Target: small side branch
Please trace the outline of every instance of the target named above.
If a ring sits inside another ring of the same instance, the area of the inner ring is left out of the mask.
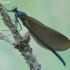
[[[2,33],[0,31],[0,39],[4,40],[9,43],[12,44],[13,41],[7,36],[6,36]]]
[[[15,48],[19,50],[19,53],[20,51],[22,55],[26,61],[30,69],[31,70],[42,70],[41,65],[37,62],[36,58],[33,54],[32,48],[31,48],[29,44],[30,38],[30,33],[28,32],[24,35],[26,36],[21,36],[19,32],[15,26],[13,24],[9,16],[5,10],[4,9],[1,3],[0,4],[0,13],[3,18],[3,20],[7,27],[9,28],[13,35],[13,40],[12,40],[8,37],[6,36],[2,33],[0,33],[0,38],[1,38],[6,41],[13,45],[14,47]]]

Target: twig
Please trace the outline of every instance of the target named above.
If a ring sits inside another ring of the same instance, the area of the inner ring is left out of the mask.
[[[0,39],[4,40],[9,43],[12,44],[13,42],[9,37],[4,35],[4,34],[0,32]]]
[[[3,18],[3,20],[7,27],[9,28],[13,35],[14,39],[13,41],[8,37],[4,35],[2,34],[4,33],[0,33],[0,38],[1,38],[6,41],[15,46],[13,47],[19,50],[19,53],[20,51],[22,55],[25,59],[27,63],[30,68],[30,70],[42,70],[41,66],[37,61],[35,56],[33,55],[32,48],[30,48],[29,43],[30,38],[30,34],[28,31],[25,35],[25,36],[22,37],[15,26],[13,24],[10,18],[7,13],[3,8],[2,4],[0,2],[0,11],[1,15]]]

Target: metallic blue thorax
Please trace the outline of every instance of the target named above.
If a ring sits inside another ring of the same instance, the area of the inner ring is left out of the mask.
[[[17,14],[16,12],[17,17],[20,17],[18,18],[23,19],[25,17],[26,13],[25,12],[17,11]]]
[[[28,27],[27,22],[26,24],[24,17],[25,19],[26,13],[24,12],[18,11],[15,13],[16,19],[18,17],[22,22],[24,26],[28,29]]]

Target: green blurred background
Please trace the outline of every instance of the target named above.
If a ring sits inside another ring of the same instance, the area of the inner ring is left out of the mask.
[[[10,10],[13,6],[18,6],[18,9],[27,13],[28,15],[33,17],[40,21],[47,26],[48,26],[60,32],[70,39],[70,0],[1,0],[4,2],[9,2],[7,3],[3,3],[3,7],[4,6],[8,9]],[[41,65],[44,70],[70,70],[70,57],[69,52],[70,54],[70,49],[67,50],[62,52],[58,52],[64,59],[66,62],[67,66],[65,68],[62,64],[58,58],[52,53],[50,52],[52,51],[46,50],[42,48],[31,38],[30,43],[30,44],[33,49],[34,56],[35,54],[38,61]],[[24,59],[21,55],[21,54],[18,50],[13,48],[10,44],[2,40],[0,42],[0,70],[29,70],[29,68]],[[2,17],[0,17],[0,30],[6,30],[8,29],[2,21]],[[27,31],[27,29],[23,26],[22,25],[23,29],[20,33],[24,35]],[[14,18],[14,13],[8,13],[13,21]],[[8,31],[4,32],[2,32],[6,35],[10,34],[10,32]],[[12,38],[11,35],[10,37]]]

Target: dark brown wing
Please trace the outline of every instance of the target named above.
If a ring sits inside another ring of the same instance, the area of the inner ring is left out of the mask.
[[[68,49],[70,46],[70,40],[62,34],[46,26],[37,20],[29,16],[26,17],[26,21],[27,21],[30,28],[30,30],[31,28],[33,32],[44,42],[53,49],[57,51],[62,51]],[[39,40],[38,40],[32,35],[34,39],[35,39],[37,43],[41,45],[43,47],[47,49],[47,47],[40,43]]]

